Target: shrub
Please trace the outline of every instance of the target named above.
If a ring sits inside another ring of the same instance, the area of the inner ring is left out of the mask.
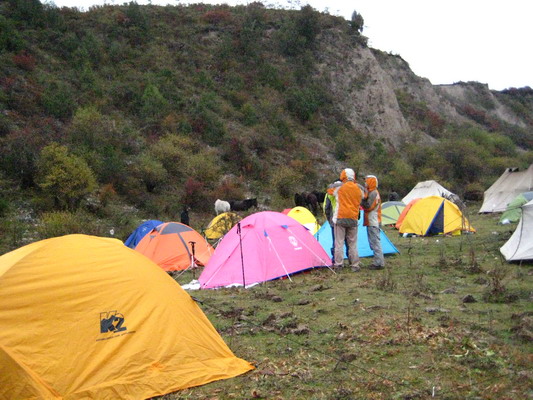
[[[184,187],[184,194],[182,202],[191,206],[192,208],[205,211],[209,210],[211,207],[211,202],[206,191],[204,183],[197,180],[191,177],[186,180]]]
[[[103,236],[104,232],[103,228],[98,226],[95,220],[85,213],[77,212],[76,213],[64,211],[45,212],[41,217],[37,229],[40,239],[43,239],[71,234],[85,234]]]
[[[149,84],[145,89],[141,99],[141,116],[148,119],[158,119],[162,117],[168,110],[169,105],[167,100],[163,97],[156,85]]]
[[[242,114],[243,114],[242,119],[243,124],[247,126],[251,126],[255,125],[258,121],[259,120],[255,108],[250,103],[246,103],[242,106],[241,110]]]
[[[0,217],[5,217],[10,207],[10,204],[8,200],[2,197],[0,197]]]
[[[234,177],[227,177],[222,181],[216,189],[217,196],[223,199],[240,199],[245,197],[245,191],[243,185],[242,179],[238,179]]]
[[[6,18],[2,15],[0,15],[0,53],[7,51],[18,51],[25,47],[25,43],[21,35],[15,26],[12,21]]]
[[[31,71],[35,69],[36,61],[34,56],[24,51],[13,56],[13,61],[16,66],[27,71]]]
[[[293,88],[288,91],[287,96],[287,109],[302,122],[308,121],[325,101],[325,97],[319,88],[315,86],[300,88]]]
[[[232,16],[230,12],[226,10],[210,10],[203,14],[201,18],[204,22],[215,25],[219,25],[226,24],[230,23],[232,19]]]
[[[41,152],[40,158],[37,165],[38,169],[38,183],[44,194],[53,199],[56,207],[63,209],[75,210],[79,205],[82,199],[96,188],[96,181],[92,171],[84,160],[76,156],[69,154],[67,147],[52,143],[44,148]]]
[[[224,124],[215,113],[209,110],[203,110],[194,116],[191,121],[193,132],[199,134],[203,141],[212,146],[220,145],[224,140],[226,132]]]
[[[53,81],[44,89],[41,99],[41,103],[46,112],[57,118],[66,118],[70,116],[74,110],[76,105],[73,94],[74,92],[73,88],[65,82],[61,81]]]
[[[278,44],[279,49],[282,54],[288,56],[296,56],[304,52],[307,48],[307,42],[306,38],[296,33],[297,31],[296,25],[295,21],[291,20],[287,20],[276,33],[275,38]]]
[[[6,175],[20,183],[23,188],[33,187],[36,170],[36,160],[38,159],[41,148],[43,145],[44,138],[29,127],[22,130],[17,130],[12,132],[5,137],[0,139],[0,169],[5,171]]]
[[[266,26],[266,17],[264,7],[260,6],[256,4],[249,4],[246,8],[242,25],[237,28],[236,51],[243,55],[252,59],[258,59],[263,48],[262,35]]]
[[[132,163],[131,168],[134,176],[141,180],[145,186],[147,191],[151,193],[159,186],[165,183],[168,178],[168,173],[161,162],[155,159],[149,154],[140,154],[140,156]]]
[[[297,192],[305,178],[301,173],[290,166],[281,166],[276,169],[271,175],[270,184],[272,187],[282,198],[287,199],[292,198],[295,192]]]

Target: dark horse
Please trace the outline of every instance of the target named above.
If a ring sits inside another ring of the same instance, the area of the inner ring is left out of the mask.
[[[295,193],[294,198],[295,205],[308,208],[316,216],[319,208],[319,203],[323,202],[325,194],[320,192],[315,191],[308,193],[309,192]]]
[[[257,207],[258,206],[256,198],[250,198],[252,199],[238,200],[231,200],[229,201],[230,205],[230,209],[233,211],[245,211],[251,208],[252,207]]]

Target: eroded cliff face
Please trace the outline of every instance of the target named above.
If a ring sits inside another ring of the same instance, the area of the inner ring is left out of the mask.
[[[394,90],[394,85],[390,75],[384,71],[370,49],[356,44],[351,45],[342,40],[340,35],[334,31],[328,31],[323,33],[320,39],[320,44],[318,66],[319,73],[325,78],[339,108],[355,129],[363,134],[384,139],[395,147],[400,145],[402,141],[410,132],[410,128],[401,111]]]
[[[354,40],[348,44],[345,35],[341,35],[338,31],[329,30],[320,34],[317,63],[319,74],[326,81],[339,109],[355,130],[361,133],[384,141],[397,148],[405,141],[416,140],[427,143],[436,142],[440,137],[412,122],[417,116],[403,114],[399,101],[399,94],[407,95],[409,100],[436,116],[445,124],[461,125],[465,124],[479,124],[479,114],[498,120],[522,129],[531,128],[531,124],[522,115],[518,115],[508,106],[498,100],[498,92],[490,91],[487,85],[474,82],[463,82],[447,85],[432,85],[428,79],[415,75],[410,68],[408,63],[400,57],[369,48]]]
[[[507,106],[501,103],[491,90],[490,92],[488,85],[475,82],[462,83],[451,85],[444,85],[436,86],[435,89],[444,95],[458,107],[464,107],[476,101],[476,99],[483,99],[484,110],[500,120],[513,125],[523,128],[527,127],[526,122],[521,118],[511,109]]]

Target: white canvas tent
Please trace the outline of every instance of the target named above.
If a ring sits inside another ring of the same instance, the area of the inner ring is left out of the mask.
[[[533,200],[532,200],[522,206],[522,217],[515,231],[506,243],[499,249],[507,261],[529,260],[533,260]]]
[[[423,198],[431,196],[438,196],[443,197],[454,202],[459,199],[458,196],[453,193],[442,186],[437,182],[433,180],[426,181],[420,182],[402,199],[403,204],[408,204],[412,200],[416,198]]]
[[[504,212],[509,202],[510,202],[521,193],[533,190],[533,164],[531,164],[527,170],[520,170],[517,168],[507,168],[503,174],[495,181],[491,187],[484,192],[484,200],[479,213]]]

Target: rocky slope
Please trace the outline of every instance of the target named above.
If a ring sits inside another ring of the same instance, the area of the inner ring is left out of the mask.
[[[435,128],[420,122],[427,118],[442,127],[447,124],[461,125],[471,123],[492,129],[495,121],[502,122],[508,130],[526,130],[523,134],[531,140],[532,133],[531,115],[533,108],[531,89],[525,88],[518,90],[524,94],[529,115],[518,114],[509,102],[502,102],[502,97],[509,99],[506,93],[489,90],[488,85],[475,82],[461,82],[448,85],[432,85],[428,79],[415,75],[410,68],[408,63],[399,56],[385,53],[359,44],[349,45],[340,33],[330,29],[320,36],[319,61],[319,73],[325,77],[341,111],[356,130],[368,135],[381,138],[396,148],[413,138],[424,143],[435,142],[442,133],[434,132]],[[415,104],[414,115],[410,115],[405,108],[412,112]]]

